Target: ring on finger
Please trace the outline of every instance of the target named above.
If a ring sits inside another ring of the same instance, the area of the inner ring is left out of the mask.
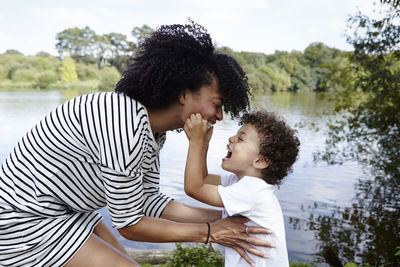
[[[249,233],[248,234],[248,229],[247,225],[245,229],[247,236]]]

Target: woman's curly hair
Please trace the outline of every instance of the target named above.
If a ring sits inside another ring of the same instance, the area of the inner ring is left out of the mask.
[[[266,160],[270,160],[269,166],[263,170],[263,178],[268,184],[279,185],[281,184],[281,180],[292,171],[292,166],[297,158],[299,150],[300,142],[296,135],[296,131],[290,128],[283,119],[279,118],[275,113],[262,110],[246,113],[240,119],[239,125],[250,124],[255,128],[260,139],[260,153]]]
[[[224,98],[224,111],[234,117],[238,117],[239,113],[248,109],[250,92],[247,77],[237,61],[229,55],[216,53],[210,36],[204,27],[191,21],[191,24],[182,25],[178,24],[170,25],[163,25],[141,44],[138,53],[129,66],[116,86],[115,91],[122,92],[140,102],[148,108],[160,109],[168,106],[178,99],[180,95],[186,88],[194,92],[204,85],[211,85],[212,79],[216,77],[219,85],[220,91]]]

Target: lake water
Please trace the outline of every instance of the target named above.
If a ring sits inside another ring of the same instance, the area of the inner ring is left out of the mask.
[[[311,93],[304,94],[282,93],[275,93],[256,97],[251,105],[274,111],[283,116],[290,125],[298,129],[298,133],[301,143],[300,155],[294,166],[294,172],[287,177],[277,193],[285,216],[287,243],[290,261],[312,261],[314,255],[320,251],[320,243],[315,232],[309,227],[298,227],[297,222],[307,222],[310,215],[309,209],[313,207],[313,212],[322,215],[329,215],[334,207],[347,207],[354,196],[354,185],[362,173],[361,167],[354,162],[350,162],[339,165],[313,164],[313,155],[318,149],[323,147],[325,139],[324,135],[326,116],[321,115],[332,106],[328,103],[320,99],[317,94]],[[48,112],[72,96],[59,91],[43,92],[0,92],[0,164],[4,161],[14,146],[25,133]],[[186,204],[197,206],[205,206],[200,203],[186,196],[183,191],[183,177],[187,148],[187,142],[184,133],[168,132],[167,140],[161,153],[161,191]],[[208,160],[209,173],[221,173],[221,160],[226,154],[226,146],[228,137],[234,134],[238,128],[237,122],[226,116],[224,120],[215,125],[213,137],[211,141]],[[126,246],[133,249],[147,249],[160,248],[171,249],[175,248],[174,244],[154,244],[128,241],[124,240]],[[295,126],[306,123],[313,124],[321,130],[317,131],[308,126],[300,128]],[[100,211],[109,222],[106,210]]]

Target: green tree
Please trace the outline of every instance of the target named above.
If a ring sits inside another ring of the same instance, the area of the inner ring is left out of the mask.
[[[400,140],[400,70],[399,66],[400,58],[400,1],[381,0],[378,19],[359,13],[349,18],[349,42],[354,46],[354,52],[346,59],[342,59],[337,66],[338,79],[341,89],[334,92],[336,100],[336,111],[342,115],[338,120],[330,122],[326,148],[318,156],[329,163],[338,163],[348,159],[357,160],[364,166],[364,175],[356,186],[357,191],[351,207],[336,207],[331,215],[310,217],[309,227],[317,232],[323,242],[335,248],[341,257],[356,262],[360,259],[365,266],[400,266],[400,259],[396,254],[396,248],[400,243],[400,158],[399,154]],[[348,73],[341,74],[341,70]]]
[[[152,28],[145,24],[141,27],[134,27],[131,32],[132,36],[136,39],[138,45],[143,42],[145,38],[149,37],[154,31]]]
[[[47,58],[51,58],[52,57],[50,53],[49,55],[49,53],[44,51],[41,51],[37,53],[36,56],[41,57]]]
[[[304,91],[308,91],[312,87],[312,83],[311,70],[307,63],[304,56],[299,52],[294,51],[289,53],[289,52],[276,51],[273,55],[269,57],[270,62],[272,63],[280,69],[285,71],[286,73],[290,75],[290,84],[286,90],[293,91],[297,91],[299,90]]]
[[[250,64],[254,66],[256,68],[258,68],[266,64],[266,58],[265,54],[261,53],[241,52],[236,54],[235,58],[237,58],[239,63],[243,65],[246,64]]]
[[[81,29],[77,27],[67,29],[59,33],[57,33],[56,38],[57,41],[56,48],[62,58],[64,54],[69,54],[75,61],[96,62],[96,55],[94,47],[96,43],[97,37],[96,33],[91,29],[87,25],[85,28]]]
[[[268,89],[270,89],[273,91],[286,91],[290,86],[291,80],[290,82],[290,77],[285,71],[278,67],[273,64],[269,64],[267,65],[261,66],[257,71],[267,75],[269,78],[270,84]]]
[[[131,58],[137,50],[137,45],[133,42],[129,41],[125,35],[117,33],[108,33],[107,37],[110,43],[111,56],[108,60],[108,63],[117,68],[120,73],[124,71],[128,65]]]
[[[111,48],[110,41],[107,35],[103,35],[99,36],[100,35],[95,35],[94,38],[94,42],[93,47],[94,45],[94,51],[93,55],[95,59],[97,68],[100,69],[102,65],[106,64],[107,58],[111,56]]]
[[[11,54],[24,55],[22,53],[14,49],[9,49],[7,50],[6,50],[4,54]]]
[[[311,85],[314,89],[318,91],[325,90],[326,88],[321,87],[321,83],[325,83],[322,81],[324,76],[328,71],[325,67],[330,65],[334,59],[340,55],[341,51],[337,49],[331,48],[319,42],[310,44],[304,51],[304,56],[308,62],[310,66],[311,70]]]
[[[62,78],[63,81],[68,82],[76,82],[78,79],[76,70],[75,61],[70,56],[66,56],[63,60],[62,62],[62,66],[60,67],[60,71]]]
[[[359,13],[349,19],[349,27],[354,30],[353,35],[348,37],[348,41],[354,45],[354,52],[349,59],[353,68],[344,70],[354,72],[353,81],[345,88],[336,94],[336,111],[345,111],[347,115],[344,119],[332,123],[326,150],[324,154],[324,159],[333,162],[340,161],[344,158],[354,158],[364,162],[376,161],[383,163],[379,158],[385,159],[394,166],[400,166],[400,157],[398,157],[397,149],[400,145],[400,122],[399,118],[400,112],[400,71],[398,67],[400,59],[400,50],[398,46],[400,39],[400,9],[397,1],[382,1],[383,15],[382,19],[374,19]],[[340,141],[349,144],[342,149],[338,149]]]

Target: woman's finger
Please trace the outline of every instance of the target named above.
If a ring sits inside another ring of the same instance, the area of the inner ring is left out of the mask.
[[[240,242],[240,241],[235,244],[240,247],[248,253],[250,253],[260,257],[266,258],[270,257],[264,253],[266,252],[264,252],[250,245],[246,242]]]
[[[238,247],[234,246],[236,247],[232,247],[244,260],[252,266],[256,266],[254,262],[247,254],[242,248]]]
[[[273,232],[270,229],[261,227],[253,226],[248,226],[247,229],[247,233],[250,234],[270,234]]]
[[[246,234],[246,239],[245,237],[246,242],[255,246],[259,246],[266,247],[274,248],[275,246],[276,245],[272,242],[266,240],[253,237],[247,236]]]
[[[254,237],[249,235],[250,234],[270,234],[273,232],[268,229],[260,227],[245,226],[243,229],[243,234],[238,235],[237,238],[249,244],[256,246],[260,246],[274,248],[275,244],[267,240]]]

